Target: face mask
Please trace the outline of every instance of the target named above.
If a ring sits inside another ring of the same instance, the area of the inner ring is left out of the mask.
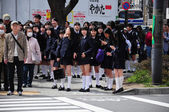
[[[27,35],[28,37],[32,37],[33,35],[33,33],[32,32],[28,32]]]
[[[5,33],[4,30],[0,30],[0,35],[4,34]]]

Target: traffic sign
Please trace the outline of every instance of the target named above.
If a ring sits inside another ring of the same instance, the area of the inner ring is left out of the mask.
[[[123,2],[122,7],[125,11],[126,10],[130,9],[130,3],[128,2]]]

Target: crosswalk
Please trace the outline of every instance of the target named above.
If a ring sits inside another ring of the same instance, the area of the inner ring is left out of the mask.
[[[78,101],[69,98],[63,97],[35,97],[33,98],[25,98],[7,99],[0,99],[0,112],[113,112],[102,108],[91,105]]]

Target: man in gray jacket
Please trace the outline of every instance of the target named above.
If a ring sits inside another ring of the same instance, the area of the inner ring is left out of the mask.
[[[23,67],[25,60],[26,62],[27,54],[27,48],[26,37],[24,33],[19,31],[19,25],[17,21],[13,21],[11,24],[11,26],[12,32],[7,34],[5,39],[4,54],[4,61],[7,65],[8,63],[9,71],[9,82],[10,88],[7,94],[8,95],[13,95],[14,89],[14,81],[15,65],[17,69],[18,85],[17,91],[19,96],[22,96],[22,84],[23,78],[22,80],[23,74]]]

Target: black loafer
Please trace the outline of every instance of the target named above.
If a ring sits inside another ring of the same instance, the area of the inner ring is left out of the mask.
[[[90,88],[89,88],[84,91],[86,92],[90,92]]]
[[[118,90],[113,92],[113,94],[116,94],[121,92],[124,91],[123,87],[119,89]]]
[[[85,92],[85,89],[82,88],[78,91],[81,92]]]
[[[53,85],[52,88],[53,89],[57,89],[57,85]]]
[[[58,90],[60,91],[64,91],[65,89],[65,88],[60,86]]]
[[[68,87],[66,91],[69,92],[72,90],[69,88]]]

